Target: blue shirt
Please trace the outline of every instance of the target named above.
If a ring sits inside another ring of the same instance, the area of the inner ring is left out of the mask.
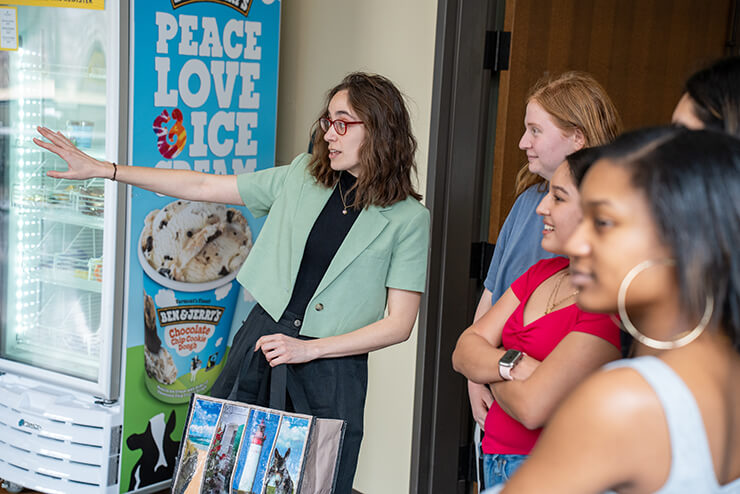
[[[545,251],[541,246],[543,224],[542,219],[535,211],[537,206],[546,193],[537,191],[541,184],[536,184],[525,190],[516,200],[504,223],[497,240],[493,256],[484,285],[486,289],[492,292],[492,304],[498,300],[517,278],[521,276],[526,270],[540,260],[555,257],[555,254]]]

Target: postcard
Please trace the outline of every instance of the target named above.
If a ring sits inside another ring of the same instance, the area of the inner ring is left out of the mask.
[[[180,458],[172,490],[173,494],[199,494],[201,485],[207,453],[210,447],[223,405],[221,402],[215,402],[201,397],[193,400],[189,422],[181,449]]]
[[[231,492],[237,494],[253,494],[262,492],[266,468],[277,434],[281,419],[281,413],[264,409],[253,409],[246,427],[246,432],[243,437],[231,484]]]
[[[269,467],[265,479],[265,484],[261,494],[281,493],[293,494],[299,485],[302,473],[304,453],[307,446],[312,417],[288,414],[284,414],[282,418],[273,450],[270,458]]]

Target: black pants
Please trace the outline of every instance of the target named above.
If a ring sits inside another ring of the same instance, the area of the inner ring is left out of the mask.
[[[257,304],[236,335],[224,368],[215,383],[210,394],[215,397],[229,399],[256,405],[282,409],[286,411],[307,414],[322,418],[342,419],[347,422],[336,483],[335,494],[351,494],[363,430],[364,408],[366,396],[368,374],[367,367],[367,354],[345,357],[316,360],[301,364],[286,364],[271,368],[261,351],[253,352],[255,343],[262,335],[282,333],[292,337],[306,338],[298,336],[299,328],[295,323],[296,315],[285,313],[277,323]]]

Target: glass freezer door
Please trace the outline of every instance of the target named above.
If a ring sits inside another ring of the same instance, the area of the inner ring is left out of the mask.
[[[117,139],[109,127],[118,111],[118,89],[111,91],[110,68],[119,66],[113,35],[117,26],[112,12],[80,9],[18,6],[17,11],[19,49],[0,53],[0,159],[0,166],[3,176],[1,211],[3,252],[8,256],[2,260],[3,303],[0,331],[0,369],[58,382],[103,396],[117,393],[110,389],[112,362],[113,283],[113,269],[106,264],[115,258],[116,210],[116,187],[102,179],[82,181],[57,180],[45,176],[49,169],[67,169],[61,159],[32,144],[38,124],[61,131],[88,153],[101,159],[114,155]]]

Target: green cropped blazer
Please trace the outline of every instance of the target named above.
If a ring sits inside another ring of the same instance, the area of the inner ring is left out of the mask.
[[[430,218],[429,211],[418,201],[410,197],[388,207],[370,206],[362,211],[335,255],[307,307],[300,333],[314,338],[343,334],[380,320],[384,316],[388,287],[419,292],[425,290]],[[315,221],[333,191],[317,182],[308,170],[311,155],[301,154],[289,165],[237,176],[239,192],[246,206],[255,218],[268,215],[257,240],[236,278],[274,320],[278,320],[288,305],[299,268],[306,241]]]

